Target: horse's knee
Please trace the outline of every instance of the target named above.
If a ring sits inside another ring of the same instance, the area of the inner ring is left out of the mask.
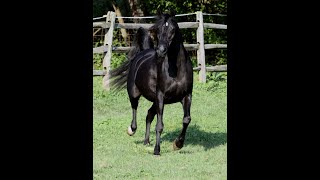
[[[162,125],[160,124],[161,125],[156,125],[156,130],[155,128],[156,132],[162,133],[163,129],[163,123]]]
[[[191,120],[191,117],[189,116],[187,116],[183,118],[183,123],[185,124],[189,124]]]
[[[155,104],[152,105],[152,106],[148,111],[146,119],[147,121],[152,122],[155,115],[156,115]]]

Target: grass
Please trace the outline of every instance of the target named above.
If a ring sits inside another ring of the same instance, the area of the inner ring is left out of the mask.
[[[195,78],[191,111],[192,120],[187,131],[185,143],[184,147],[178,151],[174,151],[172,147],[172,142],[178,135],[182,128],[182,123],[183,111],[180,103],[165,105],[164,110],[164,130],[161,136],[161,156],[157,157],[153,155],[153,150],[155,142],[155,128],[156,116],[151,127],[150,141],[151,145],[147,146],[143,145],[145,130],[145,118],[148,110],[152,104],[144,98],[140,98],[137,117],[138,129],[134,136],[128,136],[126,132],[131,122],[132,115],[130,103],[125,90],[118,92],[105,92],[101,87],[102,77],[94,77],[93,118],[93,176],[95,180],[118,179],[207,179],[222,180],[227,179],[227,115],[226,80],[220,80],[217,82],[210,82],[206,84],[200,84]]]

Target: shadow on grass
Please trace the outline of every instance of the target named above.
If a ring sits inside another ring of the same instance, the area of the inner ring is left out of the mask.
[[[219,132],[215,133],[202,131],[198,125],[190,125],[187,130],[186,134],[186,138],[184,144],[184,146],[189,145],[198,145],[203,146],[205,151],[206,151],[217,146],[226,144],[227,142],[227,133],[223,133]],[[161,141],[166,141],[173,142],[175,138],[177,138],[181,132],[182,128],[178,128],[174,131],[164,133],[161,137]],[[134,143],[138,144],[142,143],[142,141],[137,141]]]
[[[227,141],[227,133],[223,133],[219,132],[215,133],[202,131],[198,125],[190,125],[187,130],[186,134],[186,138],[184,144],[184,146],[189,145],[198,145],[203,146],[205,150],[207,150],[226,143]],[[179,128],[174,131],[170,132],[168,132],[161,137],[162,142],[163,141],[172,141],[179,136],[180,133],[182,128]]]

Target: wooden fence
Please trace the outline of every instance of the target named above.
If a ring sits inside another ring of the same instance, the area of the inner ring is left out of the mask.
[[[203,23],[203,15],[212,15],[210,14],[199,12],[188,14],[181,14],[175,16],[196,15],[196,22],[178,22],[179,29],[192,28],[196,28],[197,40],[197,44],[184,44],[187,51],[193,50],[197,50],[197,67],[193,68],[194,71],[199,71],[199,82],[206,82],[206,71],[214,71],[216,72],[227,71],[227,65],[223,65],[208,67],[205,66],[205,49],[227,48],[227,44],[204,44],[204,28],[223,29],[227,29],[227,25],[211,23]],[[115,28],[133,29],[137,29],[141,27],[145,28],[149,28],[154,24],[140,23],[115,23],[116,16],[114,12],[110,11],[104,16],[96,19],[106,19],[105,21],[93,22],[93,27],[107,28],[108,30],[104,37],[104,42],[103,46],[93,48],[93,53],[97,53],[104,54],[103,63],[103,70],[93,70],[93,75],[104,76],[103,81],[103,87],[107,90],[109,90],[109,84],[108,86],[110,68],[111,62],[111,58],[112,52],[120,52],[125,53],[129,51],[131,47],[118,47],[112,46],[113,36],[113,32]],[[123,18],[152,18],[150,17],[120,17]]]

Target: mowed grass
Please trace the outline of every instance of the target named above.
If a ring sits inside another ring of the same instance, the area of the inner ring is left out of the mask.
[[[227,179],[227,93],[226,80],[213,84],[200,84],[195,77],[191,109],[191,122],[187,131],[185,143],[184,147],[180,150],[174,151],[172,145],[173,140],[178,136],[182,128],[183,109],[180,103],[165,105],[164,110],[164,130],[161,136],[161,156],[157,157],[153,155],[153,151],[155,143],[155,132],[156,116],[151,126],[150,146],[143,145],[145,130],[145,120],[148,110],[153,104],[144,98],[140,98],[137,116],[138,129],[134,136],[127,136],[127,127],[131,124],[132,112],[129,100],[125,90],[118,92],[106,92],[101,87],[102,77],[94,77],[93,117],[93,176],[95,180],[118,179],[206,179],[223,180]]]

